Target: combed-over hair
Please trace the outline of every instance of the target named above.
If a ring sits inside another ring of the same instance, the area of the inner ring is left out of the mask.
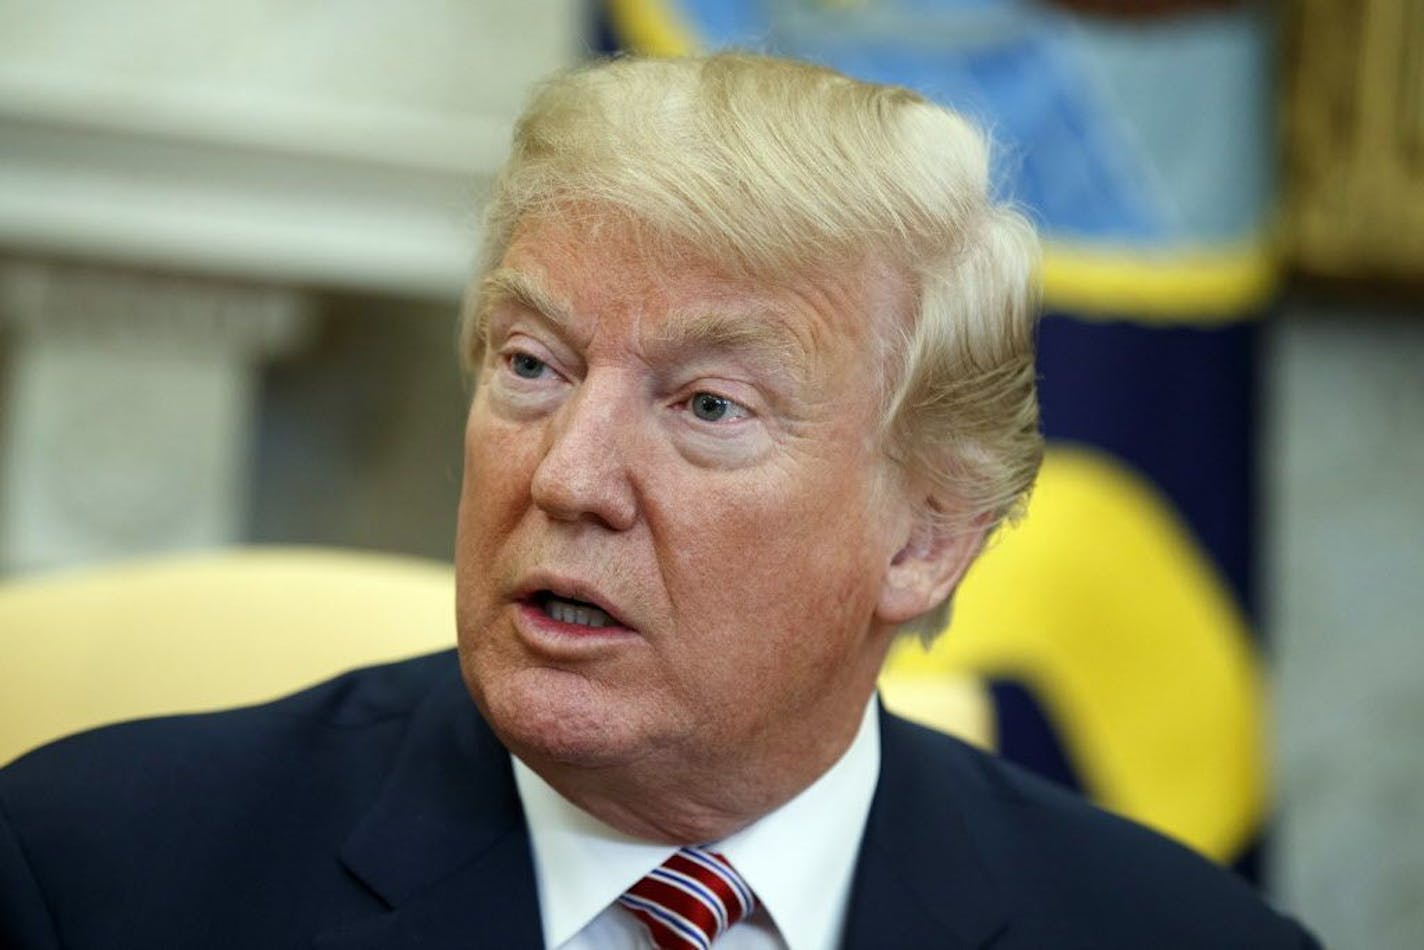
[[[498,266],[518,221],[527,215],[594,207],[626,213],[657,235],[688,242],[731,273],[756,276],[885,261],[914,289],[915,314],[875,316],[892,334],[885,397],[886,450],[929,500],[934,516],[958,526],[996,524],[1020,510],[1041,460],[1033,353],[1038,242],[1023,216],[990,198],[986,139],[962,117],[904,88],[860,82],[817,65],[740,53],[674,59],[619,58],[559,74],[537,90],[515,129],[512,152],[495,185],[486,213],[482,273]],[[462,351],[477,366],[482,356],[477,289],[465,304]]]

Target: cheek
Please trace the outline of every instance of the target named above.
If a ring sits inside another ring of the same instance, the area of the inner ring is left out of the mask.
[[[508,425],[489,418],[476,403],[466,427],[463,481],[458,512],[455,551],[459,610],[467,622],[480,621],[497,600],[497,590],[511,567],[508,561],[509,544],[529,507],[529,466],[538,462],[521,454],[521,447],[533,442],[515,438]]]
[[[508,531],[519,517],[537,459],[535,452],[537,441],[517,431],[515,426],[496,420],[478,400],[471,410],[465,431],[463,479],[460,504],[459,529],[461,547],[475,545]]]
[[[701,492],[686,499],[679,531],[665,533],[664,563],[676,566],[669,580],[681,595],[676,604],[698,617],[716,639],[732,638],[740,628],[759,650],[777,640],[776,649],[810,656],[839,630],[858,637],[870,617],[879,580],[878,534],[864,514],[867,502],[861,486],[851,485],[843,478],[789,483],[783,492],[769,479],[743,491]],[[726,648],[736,651],[741,645],[732,641]],[[814,627],[819,637],[805,636]]]

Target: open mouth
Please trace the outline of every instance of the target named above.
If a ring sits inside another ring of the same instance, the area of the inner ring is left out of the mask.
[[[592,628],[623,626],[620,622],[600,607],[584,601],[556,596],[552,591],[541,590],[534,593],[529,599],[530,604],[553,620],[570,625]]]

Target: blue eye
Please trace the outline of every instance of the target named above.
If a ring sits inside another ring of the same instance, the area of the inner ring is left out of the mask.
[[[546,366],[544,362],[526,353],[515,353],[510,357],[509,364],[511,369],[518,376],[528,379],[536,379],[541,375]]]
[[[719,421],[725,418],[734,405],[730,400],[708,392],[698,392],[690,400],[690,409],[696,417],[704,421],[713,422]]]

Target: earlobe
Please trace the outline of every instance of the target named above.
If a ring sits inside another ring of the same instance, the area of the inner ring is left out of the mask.
[[[989,523],[989,515],[983,515],[967,525],[956,527],[937,523],[928,516],[918,518],[906,542],[893,556],[885,574],[877,606],[877,619],[897,626],[928,612],[952,594],[980,549]]]

